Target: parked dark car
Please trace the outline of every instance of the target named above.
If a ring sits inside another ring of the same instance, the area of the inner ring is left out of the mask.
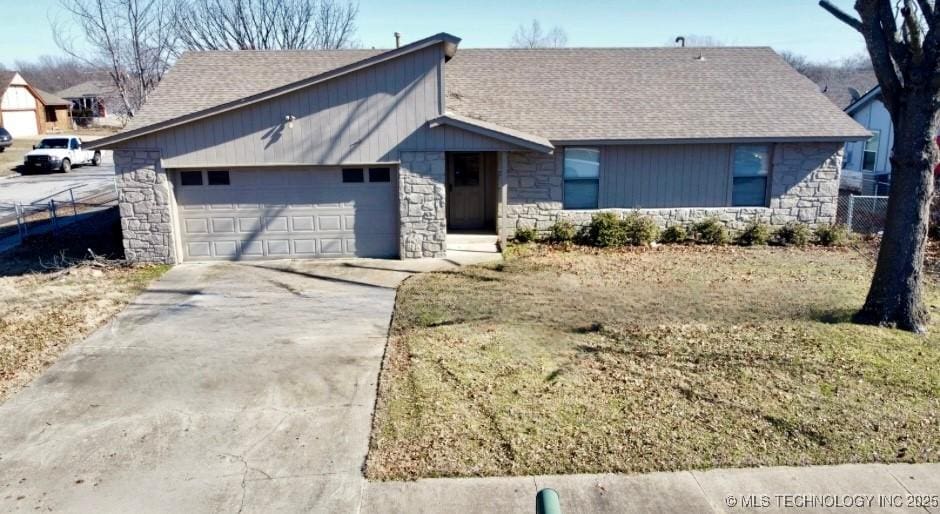
[[[13,139],[10,133],[4,128],[0,126],[0,152],[3,152],[5,149],[13,144]]]

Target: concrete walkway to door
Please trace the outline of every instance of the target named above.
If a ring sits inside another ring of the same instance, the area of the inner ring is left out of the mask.
[[[367,449],[379,370],[398,283],[412,273],[456,265],[450,261],[406,261],[268,262],[256,264],[184,264],[172,269],[107,326],[72,347],[35,382],[0,407],[0,511],[111,512],[350,512],[358,510],[363,483],[361,469]]]

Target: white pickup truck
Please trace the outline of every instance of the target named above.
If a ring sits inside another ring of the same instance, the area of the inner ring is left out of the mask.
[[[33,146],[33,150],[26,154],[24,160],[24,167],[26,171],[39,170],[58,170],[66,173],[70,171],[73,166],[89,164],[97,167],[101,161],[100,151],[83,150],[80,137],[62,135],[45,137]]]

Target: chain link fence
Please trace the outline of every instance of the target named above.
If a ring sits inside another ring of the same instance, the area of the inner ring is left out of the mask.
[[[839,196],[837,215],[837,223],[845,225],[852,232],[865,235],[876,235],[884,230],[887,208],[888,196],[858,195],[848,194]]]
[[[117,205],[117,192],[113,188],[89,193],[77,198],[73,187],[39,201],[30,203],[0,203],[0,251],[15,247],[31,237],[50,233],[54,236],[61,228],[83,220],[87,215]]]

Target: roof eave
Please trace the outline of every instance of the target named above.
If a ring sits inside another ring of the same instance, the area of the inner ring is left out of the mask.
[[[538,136],[500,127],[494,124],[478,122],[470,118],[447,113],[429,122],[429,126],[433,128],[439,126],[449,126],[487,137],[529,150],[549,154],[553,153],[555,147],[548,139]]]
[[[445,58],[449,51],[451,56],[456,53],[460,38],[446,33],[440,33],[380,54],[279,87],[172,119],[105,137],[85,145],[90,149],[109,149],[112,145],[185,124],[290,93],[391,60],[400,56],[439,44],[444,44]]]
[[[876,85],[871,89],[857,99],[844,109],[844,112],[850,116],[879,96],[881,91],[880,85]]]
[[[552,139],[551,142],[556,146],[587,145],[626,145],[649,144],[711,144],[728,143],[792,143],[833,142],[851,142],[867,140],[872,135],[868,132],[867,135],[856,134],[842,135],[796,136],[747,137],[683,138],[616,138],[612,139],[598,138],[568,139]]]

